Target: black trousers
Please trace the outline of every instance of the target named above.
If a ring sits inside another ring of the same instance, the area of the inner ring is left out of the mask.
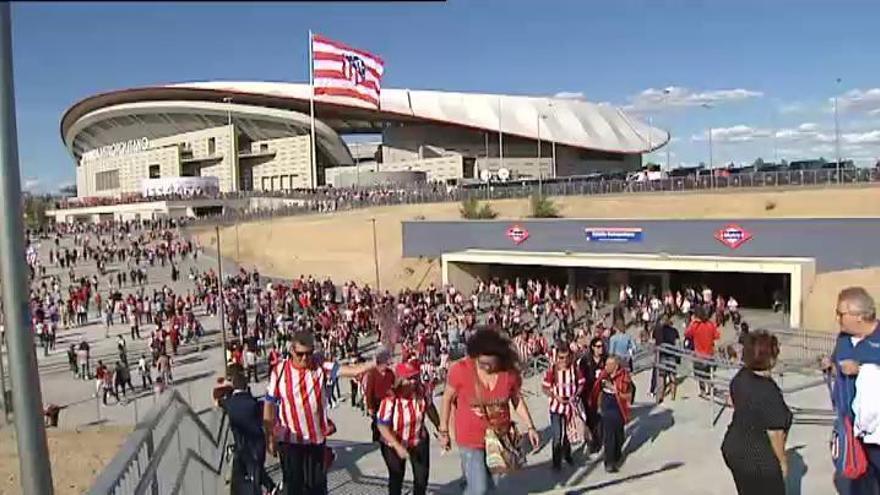
[[[552,466],[557,469],[561,467],[562,460],[570,461],[572,455],[570,442],[568,438],[566,427],[566,418],[563,414],[550,413],[552,440]]]
[[[231,482],[231,495],[263,495],[262,487],[269,493],[277,487],[265,468],[265,444],[261,442],[259,444],[241,449],[237,449],[233,458]]]
[[[603,429],[600,415],[597,409],[592,407],[586,407],[586,427],[589,431],[590,437],[588,444],[589,452],[592,453],[598,452],[603,446]]]
[[[619,412],[606,412],[602,414],[602,430],[604,449],[604,463],[606,467],[618,466],[622,460],[622,449],[625,437],[623,420]]]
[[[408,449],[410,462],[413,472],[413,486],[412,495],[426,495],[430,469],[429,441],[424,437],[416,446]],[[406,462],[398,456],[394,449],[388,446],[384,442],[379,444],[381,452],[389,473],[389,486],[388,491],[389,495],[401,495],[406,466]]]
[[[324,462],[325,456],[325,447],[324,443],[317,445],[304,445],[280,443],[278,449],[283,478],[283,494],[288,495],[327,495],[327,474]]]

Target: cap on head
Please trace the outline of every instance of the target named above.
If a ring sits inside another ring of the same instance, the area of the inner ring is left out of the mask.
[[[395,366],[394,372],[395,376],[399,379],[408,379],[419,375],[420,372],[418,366],[411,362],[404,362],[406,363],[401,363]]]

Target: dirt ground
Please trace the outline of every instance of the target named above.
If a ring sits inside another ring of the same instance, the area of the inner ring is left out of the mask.
[[[82,493],[89,488],[94,479],[116,453],[126,437],[131,432],[131,427],[111,426],[104,426],[76,431],[64,431],[50,428],[47,432],[55,490],[57,495],[70,495]],[[17,495],[22,493],[19,481],[19,469],[16,443],[12,426],[0,428],[0,495]]]
[[[262,273],[288,278],[311,274],[375,285],[376,276],[373,260],[372,218],[375,222],[381,288],[395,290],[404,287],[423,287],[431,282],[440,283],[440,269],[438,260],[403,259],[401,222],[407,220],[454,220],[460,218],[458,203],[430,204],[383,207],[329,214],[293,217],[243,224],[221,230],[223,257],[237,259],[248,267],[256,266]],[[791,218],[880,217],[880,187],[855,188],[699,193],[634,194],[596,197],[583,196],[554,198],[564,218],[660,219],[669,218]],[[822,274],[817,277],[813,293],[808,296],[807,319],[811,327],[823,328],[832,322],[819,316],[827,304],[812,304],[808,301],[828,301],[827,297],[844,285],[858,283],[872,286],[875,294],[880,297],[875,276],[871,277],[871,269]],[[489,201],[501,219],[525,218],[529,212],[528,199]],[[197,235],[204,246],[214,247],[215,241],[212,229]]]

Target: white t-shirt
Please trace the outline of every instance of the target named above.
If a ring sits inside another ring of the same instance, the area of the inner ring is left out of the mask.
[[[880,445],[880,366],[872,364],[861,364],[856,380],[856,393],[852,405],[854,416],[853,428],[855,435],[863,437],[863,442],[869,444]]]

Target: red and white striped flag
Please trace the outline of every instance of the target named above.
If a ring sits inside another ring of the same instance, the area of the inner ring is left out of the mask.
[[[312,35],[313,74],[314,94],[356,99],[370,104],[376,108],[380,108],[380,84],[385,62],[379,57],[370,53],[318,35]]]

